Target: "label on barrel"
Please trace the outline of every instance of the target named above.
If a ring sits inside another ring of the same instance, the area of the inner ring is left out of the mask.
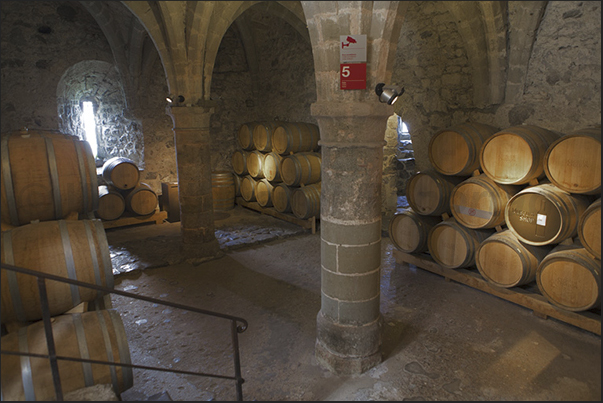
[[[538,214],[537,213],[537,217],[536,224],[542,226],[546,226],[546,220],[547,216],[546,215]]]

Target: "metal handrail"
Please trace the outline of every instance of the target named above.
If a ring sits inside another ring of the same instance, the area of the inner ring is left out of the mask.
[[[241,375],[238,333],[242,333],[248,328],[248,322],[242,318],[185,305],[161,300],[110,288],[37,271],[1,263],[1,268],[37,277],[42,311],[42,319],[44,324],[49,355],[0,350],[0,354],[28,356],[49,359],[52,373],[55,392],[57,400],[63,400],[63,396],[58,367],[58,360],[64,360],[95,364],[113,365],[134,368],[200,376],[227,379],[236,381],[237,400],[242,401],[242,385],[244,381]],[[231,330],[235,375],[229,376],[186,371],[114,362],[93,360],[71,357],[57,356],[51,326],[51,318],[46,287],[46,280],[57,281],[97,290],[109,294],[114,294],[202,314],[226,319],[231,321]]]

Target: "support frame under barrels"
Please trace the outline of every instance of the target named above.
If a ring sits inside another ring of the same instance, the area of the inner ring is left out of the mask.
[[[311,233],[315,235],[316,231],[317,225],[316,226],[317,217],[311,217],[307,219],[302,219],[290,214],[278,212],[277,210],[272,207],[264,207],[260,206],[258,202],[249,202],[245,201],[242,197],[236,197],[235,202],[239,205],[259,212],[263,214],[270,215],[276,218],[298,225],[306,229],[311,229]]]
[[[443,267],[434,261],[428,253],[414,254],[406,253],[394,248],[392,253],[397,263],[406,263],[441,276],[447,281],[454,281],[484,292],[532,310],[535,316],[544,319],[550,317],[601,336],[601,310],[592,310],[580,312],[575,312],[564,310],[553,305],[543,296],[535,286],[528,285],[505,288],[499,287],[483,279],[477,270],[470,270],[473,268],[459,269],[451,269]]]

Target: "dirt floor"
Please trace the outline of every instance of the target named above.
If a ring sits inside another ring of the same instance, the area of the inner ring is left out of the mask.
[[[383,363],[361,375],[347,376],[336,375],[321,367],[315,360],[316,316],[320,309],[320,228],[315,234],[296,225],[237,206],[227,212],[220,212],[216,224],[216,234],[223,252],[222,257],[202,263],[187,263],[179,252],[179,222],[107,230],[116,280],[115,289],[244,318],[250,325],[239,337],[243,400],[258,401],[355,401],[378,400],[413,401],[436,400],[456,401],[493,400],[601,400],[601,337],[554,319],[539,319],[530,310],[405,263],[396,263],[392,253],[394,248],[385,233],[382,242],[382,266],[381,297]],[[124,322],[133,364],[230,376],[234,375],[229,321],[115,295],[111,301]],[[134,369],[134,386],[120,395],[121,400],[237,400],[235,382],[230,380]]]

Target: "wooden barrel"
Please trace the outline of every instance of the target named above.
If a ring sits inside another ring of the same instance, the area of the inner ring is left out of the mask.
[[[75,137],[55,131],[25,130],[2,134],[0,151],[1,155],[0,193],[1,197],[0,213],[2,222],[15,226],[26,224],[36,220],[45,221],[62,219],[73,213],[86,214],[98,209],[98,184],[94,158],[89,144]]]
[[[104,220],[114,220],[120,217],[125,212],[125,200],[122,194],[114,187],[110,185],[101,185],[98,187],[99,199],[99,205],[96,214],[97,217]]]
[[[273,187],[272,198],[273,206],[278,212],[285,213],[291,212],[291,199],[292,189],[284,183],[279,183]]]
[[[244,200],[248,202],[252,202],[256,201],[256,194],[257,180],[249,175],[246,176],[241,179],[241,195]]]
[[[500,287],[507,288],[528,284],[534,281],[538,267],[543,258],[551,251],[552,247],[548,246],[533,246],[521,242],[510,230],[507,229],[500,232],[496,232],[481,243],[476,252],[476,265],[483,278],[489,282]]]
[[[539,289],[551,304],[570,311],[582,311],[600,307],[601,295],[601,261],[594,258],[578,241],[570,245],[558,245],[543,259],[538,268],[536,278]]]
[[[51,328],[57,356],[132,365],[130,352],[122,319],[116,310],[111,309],[61,315],[51,318]],[[52,401],[56,400],[54,384],[49,359],[14,355],[3,354],[1,362],[2,400],[25,400]],[[133,386],[133,368],[117,365],[96,364],[66,360],[58,360],[58,369],[63,395],[82,388],[99,384],[111,384],[116,395],[120,394]],[[21,328],[2,337],[2,350],[32,354],[48,355],[48,350],[43,320]]]
[[[237,150],[232,154],[231,161],[232,166],[234,172],[238,175],[243,176],[248,174],[247,163],[247,159],[250,152],[243,150]]]
[[[283,157],[279,154],[275,152],[270,152],[265,155],[264,160],[263,169],[265,178],[274,183],[281,182],[282,180],[280,169],[281,164]]]
[[[546,177],[555,185],[561,189],[571,193],[586,194],[601,194],[601,127],[597,128],[585,128],[563,136],[554,142],[547,150],[544,157],[544,169]]]
[[[278,124],[277,122],[262,122],[264,123],[259,123],[254,127],[252,135],[253,139],[254,147],[258,150],[265,153],[272,151],[272,137],[275,130]]]
[[[113,275],[111,259],[105,231],[100,220],[56,220],[23,225],[1,234],[1,262],[8,264],[106,287],[113,288]],[[1,318],[3,322],[24,322],[42,319],[42,314],[36,278],[8,270],[1,270]],[[61,314],[83,302],[94,300],[104,295],[98,291],[54,281],[46,281],[49,300],[49,307],[51,315]]]
[[[447,128],[436,133],[430,140],[428,147],[428,156],[431,163],[435,170],[443,175],[462,176],[469,176],[480,167],[479,154],[481,147],[485,140],[500,130],[487,124],[471,122],[467,122]]]
[[[242,125],[239,129],[237,136],[237,141],[239,146],[244,150],[250,151],[256,148],[253,141],[253,131],[256,126],[261,123],[257,122],[249,122],[251,123],[246,123]]]
[[[242,177],[236,174],[233,175],[233,176],[235,188],[235,197],[241,196],[241,190],[240,188]]]
[[[594,255],[596,258],[601,259],[601,197],[589,205],[589,206],[581,216],[579,220],[577,232],[578,232],[578,236],[584,248]]]
[[[427,251],[427,242],[429,231],[442,220],[438,217],[420,215],[410,208],[396,212],[390,222],[389,227],[389,236],[392,242],[397,249],[403,252],[410,253],[421,253]]]
[[[320,153],[310,152],[303,152],[284,157],[281,163],[281,176],[283,181],[289,186],[297,186],[313,184],[321,181],[321,157]]]
[[[416,173],[410,177],[406,184],[406,194],[407,200],[411,208],[417,213],[421,215],[437,216],[451,212],[450,201],[450,196],[455,186],[462,182],[464,178],[451,176],[444,176],[438,173],[429,171],[422,171]]]
[[[296,122],[281,122],[274,131],[272,138],[272,150],[282,155],[287,155],[291,153],[309,152],[318,150],[319,132],[318,126],[310,123]]]
[[[255,151],[251,151],[247,157],[247,170],[249,175],[256,179],[260,179],[264,178],[264,172],[263,168],[264,164],[265,153],[258,150],[253,150]]]
[[[256,186],[255,190],[256,200],[260,206],[265,207],[269,207],[273,206],[272,197],[273,186],[268,180],[264,178],[256,182]]]
[[[451,191],[450,202],[452,213],[459,223],[469,228],[477,229],[484,228],[493,228],[499,225],[505,225],[504,210],[509,199],[521,189],[521,186],[505,185],[498,184],[484,174],[482,174],[469,178],[459,184]]]
[[[321,186],[321,182],[317,182],[309,185],[294,189],[291,195],[291,210],[295,216],[301,219],[307,219],[312,217],[316,217],[320,218],[320,206]]]
[[[126,209],[130,212],[136,215],[141,215],[141,216],[153,214],[156,210],[158,205],[158,199],[157,195],[148,184],[140,182],[136,187],[129,191],[125,197]]]
[[[428,235],[428,250],[434,260],[443,267],[453,269],[470,267],[475,265],[475,254],[477,249],[482,242],[495,232],[492,230],[481,229],[479,230],[467,228],[459,224],[454,217],[452,217],[439,223],[432,228]]]
[[[140,177],[139,169],[135,163],[130,159],[123,157],[114,157],[104,162],[102,169],[102,177],[107,183],[121,190],[127,190],[132,189],[138,185]]]
[[[235,184],[233,172],[222,170],[212,172],[212,185],[213,207],[213,211],[226,211],[234,208],[235,202]]]
[[[531,245],[539,246],[559,243],[568,238],[576,236],[579,219],[589,205],[588,197],[578,195],[574,195],[564,191],[549,183],[542,184],[525,188],[510,198],[505,209],[505,221],[507,226],[521,241]]]
[[[515,185],[527,184],[534,179],[545,178],[543,159],[546,152],[550,145],[560,137],[559,133],[536,126],[530,125],[514,126],[496,133],[491,136],[485,141],[480,150],[480,164],[483,172],[499,184]]]

